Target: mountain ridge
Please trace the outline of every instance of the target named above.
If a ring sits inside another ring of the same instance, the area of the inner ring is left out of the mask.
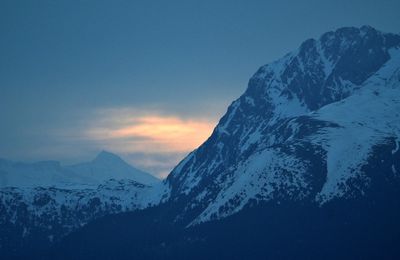
[[[327,146],[311,142],[306,143],[301,140],[309,134],[319,135],[318,131],[343,127],[334,120],[321,120],[315,116],[310,118],[309,114],[323,111],[326,105],[340,103],[353,95],[361,93],[370,96],[363,88],[372,88],[379,84],[375,92],[386,91],[386,82],[400,66],[400,35],[384,34],[366,26],[361,28],[347,27],[323,34],[318,40],[307,40],[296,50],[286,55],[281,59],[263,66],[257,71],[249,81],[249,86],[243,95],[229,106],[227,113],[223,116],[209,139],[201,146],[189,155],[175,168],[167,179],[172,188],[171,198],[177,200],[185,196],[190,207],[183,210],[183,217],[189,210],[202,211],[214,204],[213,201],[221,202],[220,196],[225,197],[226,203],[215,207],[204,220],[210,219],[211,215],[218,216],[218,211],[227,212],[238,208],[235,204],[242,205],[244,200],[259,196],[263,197],[279,186],[298,189],[295,193],[301,194],[300,190],[310,185],[301,182],[317,176],[317,172],[312,176],[306,177],[304,170],[308,167],[304,162],[314,164],[322,173],[327,171],[326,163],[317,166],[316,159],[322,161],[326,160]],[[250,164],[249,158],[259,152],[267,152],[264,158],[260,156],[261,165],[252,170],[258,169],[259,174],[239,174],[237,168],[242,166],[242,172],[247,169],[245,163]],[[302,133],[297,136],[297,143],[293,145],[289,139],[293,136],[296,127],[302,127]],[[261,189],[257,194],[249,187],[243,190],[244,183]],[[272,174],[267,162],[278,169],[277,175]],[[259,187],[260,182],[255,179],[249,183],[249,178],[258,178],[268,186]],[[397,107],[397,100],[391,101],[388,96],[386,101],[380,98],[380,102],[390,102]],[[300,178],[295,181],[285,182],[284,178]],[[314,150],[314,154],[310,153],[305,157],[300,154],[307,154],[307,150]],[[240,192],[249,193],[244,199]],[[394,89],[392,94],[396,95],[398,87]],[[279,158],[286,157],[284,161],[279,162]],[[286,163],[290,161],[295,163],[291,166]],[[228,189],[237,185],[237,190]],[[400,124],[394,124],[396,130]],[[368,129],[360,127],[362,132]],[[360,61],[363,67],[357,66]],[[267,188],[268,192],[260,191]],[[317,186],[309,187],[315,190]],[[372,94],[372,98],[379,96]],[[397,114],[395,108],[392,113]],[[292,174],[283,173],[292,171]]]

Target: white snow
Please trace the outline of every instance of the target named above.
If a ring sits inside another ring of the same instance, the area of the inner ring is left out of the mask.
[[[353,177],[357,177],[360,167],[366,162],[374,145],[383,142],[388,138],[400,138],[400,84],[398,81],[397,86],[388,85],[390,79],[400,66],[400,59],[392,59],[362,86],[360,90],[342,101],[325,106],[313,114],[316,119],[337,123],[341,127],[326,129],[317,136],[315,136],[313,141],[323,146],[327,152],[328,179],[316,200],[323,203],[335,197],[343,195],[346,191],[347,186],[346,181]],[[397,54],[391,51],[392,56]]]
[[[286,154],[280,153],[271,149],[267,149],[253,155],[247,160],[241,163],[235,171],[230,180],[224,182],[224,187],[219,193],[216,199],[210,202],[209,206],[189,225],[193,225],[213,219],[225,217],[239,211],[252,199],[260,199],[261,196],[264,200],[272,199],[272,194],[276,188],[284,189],[289,195],[293,195],[295,190],[299,199],[303,195],[302,191],[308,187],[303,177],[304,167],[303,162]],[[295,173],[292,175],[284,175],[285,171]]]
[[[392,154],[394,154],[399,151],[400,147],[400,139],[396,139],[398,140],[395,140],[395,143],[396,145],[394,150],[392,150]]]
[[[226,129],[229,125],[230,124],[232,119],[235,115],[239,106],[240,106],[240,100],[237,100],[233,102],[231,106],[232,110],[227,119],[224,125],[220,125],[217,127],[217,131],[221,133],[223,133],[227,135],[231,135],[230,134]]]
[[[1,218],[6,219],[12,223],[16,223],[20,217],[14,208],[26,203],[28,214],[23,216],[35,221],[35,226],[24,226],[23,236],[27,236],[32,228],[52,229],[52,225],[38,226],[51,221],[57,225],[59,224],[69,232],[84,225],[90,221],[96,216],[140,209],[153,205],[159,204],[163,200],[168,199],[169,187],[165,182],[159,182],[151,186],[143,186],[131,180],[109,180],[95,188],[79,189],[67,189],[34,187],[18,188],[1,188],[0,193],[1,203],[4,207]],[[90,204],[94,201],[98,202],[97,206],[91,208]],[[38,203],[37,198],[44,198],[43,203]],[[90,215],[81,213],[90,211]],[[76,217],[76,214],[81,214],[80,217]],[[67,212],[66,216],[63,212]]]
[[[318,54],[319,52],[320,61],[322,64],[324,72],[325,78],[326,80],[332,72],[334,68],[335,64],[332,63],[326,56],[324,50],[323,50],[321,45],[321,41],[317,41],[316,45],[317,49]]]

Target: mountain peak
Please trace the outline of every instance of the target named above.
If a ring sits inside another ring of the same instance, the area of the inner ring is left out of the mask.
[[[138,169],[125,162],[122,158],[115,154],[104,150],[98,154],[92,162],[80,164],[72,166],[75,170],[85,173],[86,176],[90,176],[96,179],[104,180],[113,179],[127,179],[136,181],[143,184],[152,184],[159,181],[159,179],[148,173]]]
[[[363,37],[368,34],[379,34],[384,35],[384,33],[382,33],[378,30],[371,26],[367,25],[364,25],[360,27],[342,27],[332,31],[329,31],[323,34],[322,35],[319,39],[322,40],[325,38],[337,37],[344,38],[350,38],[348,37],[354,38],[359,37]]]
[[[114,162],[125,163],[119,156],[110,152],[103,150],[97,155],[93,161],[94,162]]]
[[[277,111],[276,107],[281,107],[280,111],[288,111],[288,100],[293,104],[298,103],[299,107],[289,112],[308,111],[314,111],[330,103],[338,101],[349,96],[363,84],[370,76],[375,74],[391,57],[389,51],[400,47],[400,35],[380,32],[369,26],[358,27],[345,27],[325,33],[318,39],[310,39],[303,42],[297,50],[289,53],[281,59],[263,66],[258,70],[250,80],[246,95],[248,100],[253,99],[258,107],[263,106],[264,110]],[[285,113],[292,116],[292,113]]]

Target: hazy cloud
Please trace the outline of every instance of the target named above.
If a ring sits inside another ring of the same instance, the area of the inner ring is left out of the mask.
[[[176,115],[164,115],[157,112],[139,111],[134,109],[124,108],[120,109],[116,108],[99,111],[97,116],[91,120],[89,127],[84,130],[83,136],[87,139],[106,143],[112,149],[121,152],[127,152],[166,153],[177,152],[181,153],[190,151],[197,147],[209,137],[215,125],[215,121],[209,119],[199,118],[182,118]]]
[[[158,111],[151,111],[127,107],[116,108],[100,109],[93,112],[90,117],[85,119],[81,125],[73,125],[62,129],[54,130],[53,135],[59,135],[61,140],[68,140],[66,143],[74,144],[81,143],[83,147],[100,150],[104,149],[119,154],[127,161],[133,165],[163,178],[166,177],[176,164],[185,157],[185,155],[196,148],[206,140],[211,134],[216,123],[216,119],[202,118],[198,118],[194,117],[190,118],[177,115],[168,114]]]

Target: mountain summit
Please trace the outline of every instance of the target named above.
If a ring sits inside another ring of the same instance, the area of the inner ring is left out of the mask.
[[[93,162],[98,163],[108,163],[113,162],[120,163],[124,161],[117,155],[107,151],[102,150],[98,155],[97,155],[93,161]]]
[[[143,184],[150,184],[155,183],[161,181],[150,174],[137,169],[133,167],[127,163],[118,156],[112,153],[105,151],[101,151],[96,157],[95,159],[90,162],[73,165],[68,167],[71,171],[78,173],[83,177],[99,184],[104,181],[111,179],[127,179],[136,181]]]

